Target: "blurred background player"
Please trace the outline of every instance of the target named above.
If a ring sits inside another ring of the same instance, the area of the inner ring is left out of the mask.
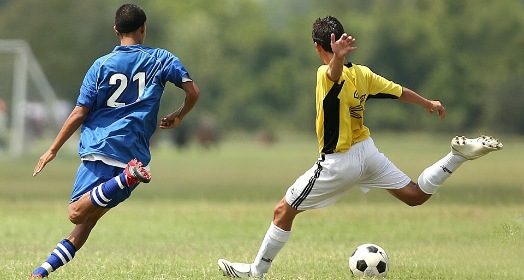
[[[69,207],[69,220],[76,225],[72,232],[64,239],[60,241],[45,262],[33,271],[31,279],[47,277],[50,273],[72,260],[76,253],[84,244],[99,219],[110,209],[127,199],[140,182],[147,183],[151,178],[148,166],[151,159],[149,141],[156,128],[161,97],[166,83],[170,82],[185,91],[185,100],[180,108],[160,120],[160,128],[165,129],[177,127],[194,106],[199,98],[199,90],[178,58],[166,50],[143,46],[146,34],[146,13],[139,7],[132,4],[124,4],[116,10],[114,31],[120,39],[120,44],[110,53],[96,60],[85,76],[76,105],[51,146],[40,158],[34,170],[33,177],[40,173],[45,165],[54,159],[60,148],[81,125],[79,152],[82,159],[74,184]]]
[[[363,123],[364,105],[369,98],[393,98],[401,101],[418,105],[430,113],[437,112],[442,120],[445,116],[445,110],[439,101],[428,100],[411,90],[390,81],[374,73],[367,67],[346,62],[345,58],[350,52],[356,50],[354,38],[346,34],[342,25],[336,18],[329,16],[322,19],[317,19],[313,25],[312,36],[316,50],[323,64],[317,71],[316,104],[316,128],[320,157],[316,163],[289,187],[284,197],[275,207],[273,220],[268,229],[253,263],[233,263],[224,259],[218,259],[218,266],[225,276],[236,278],[260,278],[264,277],[278,253],[284,246],[290,237],[292,224],[297,214],[306,210],[321,208],[333,204],[354,186],[360,186],[365,193],[371,188],[380,188],[385,189],[398,199],[411,206],[423,204],[461,164],[502,148],[502,144],[498,140],[488,136],[482,136],[475,139],[456,137],[451,141],[452,151],[443,158],[423,171],[416,183],[401,171],[375,147],[368,128]]]

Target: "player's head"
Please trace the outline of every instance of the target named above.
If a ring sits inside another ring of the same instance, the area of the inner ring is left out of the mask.
[[[135,31],[144,25],[147,19],[145,12],[141,8],[134,4],[125,4],[120,6],[116,12],[115,17],[115,30],[119,33],[123,34],[128,33]]]
[[[332,53],[331,42],[331,34],[334,33],[337,40],[339,38],[345,33],[343,25],[334,17],[332,16],[328,16],[324,18],[319,18],[314,22],[312,30],[312,37],[313,41],[319,45],[327,52]]]

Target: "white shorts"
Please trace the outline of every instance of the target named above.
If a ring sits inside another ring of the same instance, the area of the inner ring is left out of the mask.
[[[298,178],[292,186],[288,188],[285,197],[287,203],[297,210],[305,210],[325,207],[334,203],[339,199],[354,186],[359,186],[363,192],[367,192],[371,188],[394,189],[399,189],[404,187],[410,183],[411,179],[394,165],[388,158],[375,147],[373,140],[370,137],[365,140],[355,144],[347,152],[321,155],[315,165]]]

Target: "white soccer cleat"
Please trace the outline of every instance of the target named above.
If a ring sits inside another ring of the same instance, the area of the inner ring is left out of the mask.
[[[251,266],[250,264],[240,263],[231,263],[230,261],[223,259],[219,259],[218,261],[218,265],[224,276],[227,276],[231,278],[263,278],[263,276],[261,276],[255,275],[251,273]]]
[[[451,144],[451,150],[453,154],[463,157],[466,159],[471,160],[476,159],[485,155],[493,151],[497,151],[503,148],[503,144],[497,139],[490,136],[483,135],[479,137],[474,139],[469,139],[464,136],[456,136],[452,139]]]

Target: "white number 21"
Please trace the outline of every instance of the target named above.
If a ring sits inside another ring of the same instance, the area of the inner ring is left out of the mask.
[[[128,86],[128,80],[127,76],[121,73],[116,73],[111,76],[109,83],[111,85],[117,85],[117,82],[120,81],[120,84],[114,93],[108,98],[106,105],[114,108],[119,107],[126,105],[127,104],[116,101],[121,95]],[[132,82],[138,81],[138,96],[137,100],[139,100],[143,93],[145,86],[145,72],[137,72],[133,77]]]

